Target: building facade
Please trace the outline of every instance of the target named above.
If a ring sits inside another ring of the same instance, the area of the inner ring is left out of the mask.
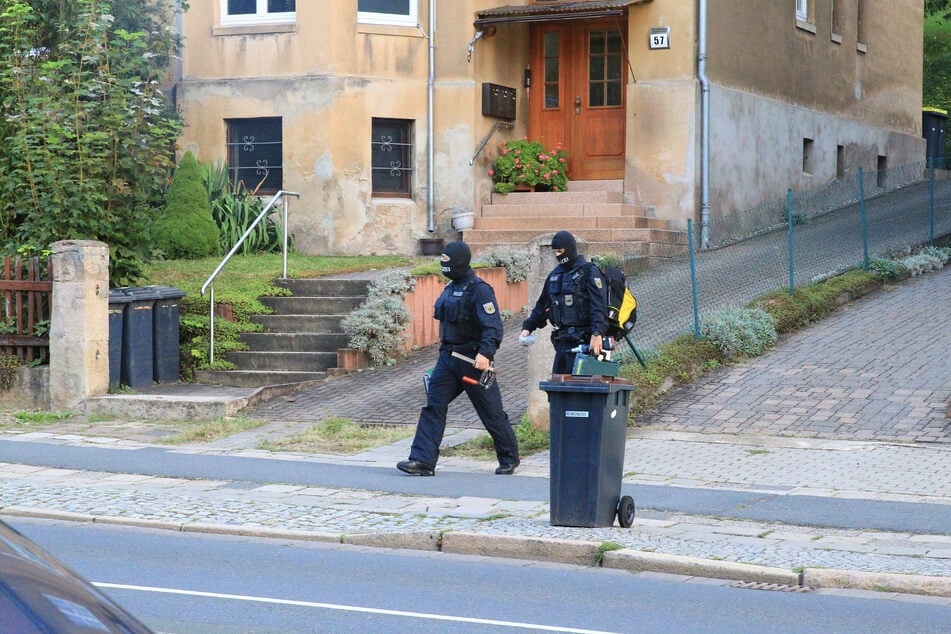
[[[857,168],[880,169],[924,160],[925,144],[921,135],[922,7],[920,0],[681,0],[521,1],[502,6],[495,0],[208,0],[194,3],[182,19],[185,48],[174,97],[187,125],[180,146],[204,161],[226,160],[236,177],[261,195],[283,189],[301,194],[291,209],[290,230],[299,251],[325,254],[414,253],[420,239],[456,236],[451,220],[455,211],[476,211],[491,198],[492,182],[488,172],[503,140],[525,137],[567,149],[571,180],[622,180],[625,200],[676,226],[745,209],[794,189],[812,188]]]

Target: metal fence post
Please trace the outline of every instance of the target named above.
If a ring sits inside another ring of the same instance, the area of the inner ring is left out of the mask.
[[[698,298],[696,272],[695,251],[692,220],[688,218],[687,222],[688,226],[688,238],[691,281],[694,320],[694,333],[695,339],[700,339],[700,333]]]
[[[929,157],[928,161],[929,165],[929,242],[930,246],[934,246],[934,233],[935,215],[934,192],[935,169],[934,168],[934,157]]]
[[[861,166],[858,168],[859,182],[859,191],[860,204],[859,206],[862,236],[863,250],[863,267],[866,272],[870,269],[868,246],[868,237],[865,201],[863,170]]]
[[[792,190],[790,187],[787,191],[787,214],[788,236],[788,259],[789,281],[789,293],[791,297],[794,293],[794,248],[793,225],[793,197]]]

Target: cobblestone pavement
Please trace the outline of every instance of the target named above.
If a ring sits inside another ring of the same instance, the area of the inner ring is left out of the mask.
[[[709,433],[743,433],[835,439],[863,439],[902,442],[951,442],[948,412],[951,387],[951,329],[947,326],[951,308],[951,267],[892,285],[841,307],[832,316],[798,332],[783,336],[774,350],[747,363],[726,367],[667,394],[654,412],[638,416],[637,424],[654,428]],[[433,363],[434,349],[415,351],[405,363],[342,377],[250,409],[245,415],[277,423],[313,424],[332,414],[362,422],[415,423],[424,400],[421,375]],[[518,317],[506,323],[506,336],[498,355],[499,383],[510,419],[517,420],[525,410],[527,390],[527,351],[517,344]],[[451,405],[448,423],[455,426],[482,427],[466,398],[461,397]]]
[[[803,330],[784,337],[775,350],[743,364],[722,368],[668,394],[657,411],[639,418],[638,423],[649,427],[687,431],[914,442],[951,442],[951,419],[948,411],[951,392],[951,266],[941,270],[891,286],[842,307],[831,316]]]

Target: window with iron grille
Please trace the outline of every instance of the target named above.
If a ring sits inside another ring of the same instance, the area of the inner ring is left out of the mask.
[[[374,196],[410,197],[412,189],[412,178],[414,170],[413,155],[413,121],[400,119],[374,118],[372,122],[372,139],[371,144],[372,166],[372,192]]]
[[[296,22],[296,0],[220,0],[221,4],[220,21],[222,25],[233,25]]]
[[[278,117],[264,117],[260,118],[234,119],[226,120],[227,132],[227,157],[231,182],[242,182],[249,191],[259,194],[273,194],[282,189],[283,185],[282,140],[282,119]]]
[[[418,0],[358,0],[358,23],[385,24],[401,26],[417,26],[418,22],[417,12]]]

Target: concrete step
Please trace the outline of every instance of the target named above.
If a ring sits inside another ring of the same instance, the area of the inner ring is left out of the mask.
[[[348,335],[341,333],[311,333],[289,332],[260,332],[256,333],[242,333],[239,339],[253,351],[273,352],[282,351],[318,352],[334,351],[339,348],[345,348],[348,343]]]
[[[647,210],[642,206],[623,203],[569,203],[547,204],[528,203],[524,204],[510,205],[489,204],[483,205],[477,217],[536,217],[540,216],[561,218],[568,217],[636,216],[646,216]]]
[[[196,372],[196,379],[202,382],[225,386],[244,387],[278,386],[287,385],[298,385],[302,387],[308,384],[325,380],[327,376],[326,372],[288,371],[218,370],[220,371],[205,370]]]
[[[496,192],[491,193],[491,205],[522,205],[526,204],[535,205],[583,204],[604,203],[624,203],[623,191],[593,190],[591,191],[542,192],[515,192],[503,195]]]
[[[340,324],[345,314],[329,315],[297,314],[275,314],[273,315],[251,315],[251,321],[262,325],[266,331],[273,332],[328,333],[341,332]]]
[[[313,278],[309,279],[277,279],[273,281],[274,285],[291,291],[295,296],[306,297],[337,296],[355,296],[359,295],[366,296],[369,280],[359,279],[340,279]]]
[[[550,216],[530,216],[508,217],[503,216],[475,217],[473,230],[536,230],[540,233],[555,232],[555,227],[573,232],[585,229],[646,228],[665,230],[667,226],[666,220],[647,218],[643,216],[592,216],[564,218],[562,222],[554,222]]]
[[[593,255],[606,255],[611,254],[628,257],[648,257],[651,245],[649,243],[624,241],[620,242],[603,241],[585,242],[581,249],[582,253],[588,256]],[[500,245],[495,242],[473,242],[467,241],[474,255],[478,255]],[[516,243],[512,246],[527,248],[527,243]]]
[[[587,242],[662,242],[667,243],[676,241],[678,232],[655,229],[641,228],[625,228],[621,229],[589,229],[571,230],[575,237],[583,239]],[[539,235],[553,232],[533,229],[495,230],[482,230],[474,229],[463,232],[464,240],[468,243],[527,244]]]
[[[262,351],[230,351],[225,354],[226,359],[235,365],[237,370],[263,370],[320,372],[336,366],[337,356],[336,351],[332,352]]]
[[[274,310],[276,314],[289,315],[332,315],[343,314],[351,312],[361,305],[366,299],[365,295],[358,295],[354,296],[295,296],[273,297],[261,297],[258,301]]]
[[[568,192],[585,191],[607,191],[624,192],[624,180],[618,179],[616,180],[599,180],[577,181],[568,181],[567,186]]]

